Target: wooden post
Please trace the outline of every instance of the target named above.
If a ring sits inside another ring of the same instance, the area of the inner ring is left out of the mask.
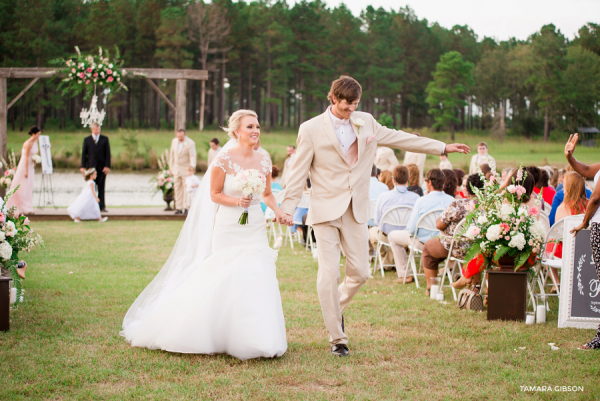
[[[186,94],[187,80],[183,79],[177,79],[176,82],[176,105],[175,122],[174,126],[176,131],[179,129],[185,129],[186,115]]]
[[[7,78],[0,78],[0,154],[3,158],[7,159]]]

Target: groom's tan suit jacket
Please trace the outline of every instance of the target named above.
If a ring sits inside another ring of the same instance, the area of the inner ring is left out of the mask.
[[[365,121],[364,126],[359,128],[351,124],[357,136],[358,146],[358,159],[354,166],[350,166],[336,136],[330,115],[326,112],[304,123],[300,127],[297,142],[297,148],[293,168],[288,178],[285,198],[281,206],[285,213],[292,215],[301,199],[305,182],[310,171],[311,187],[310,205],[307,218],[307,224],[317,224],[337,219],[345,213],[351,201],[354,218],[359,223],[366,223],[370,217],[370,208],[369,191],[370,175],[378,145],[422,153],[441,155],[445,146],[443,142],[387,128],[378,123],[371,114],[357,111],[351,114],[353,120],[359,118]],[[368,138],[374,139],[367,143]]]

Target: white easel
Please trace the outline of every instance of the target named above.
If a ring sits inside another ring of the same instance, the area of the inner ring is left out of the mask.
[[[41,135],[39,138],[39,145],[42,162],[42,182],[38,207],[42,209],[46,206],[52,206],[56,209],[58,208],[54,202],[51,177],[53,173],[53,168],[51,154],[51,146],[49,136],[45,135]]]

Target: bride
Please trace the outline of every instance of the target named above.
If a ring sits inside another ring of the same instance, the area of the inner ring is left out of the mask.
[[[266,177],[266,185],[262,197],[265,203],[275,211],[278,219],[283,217],[271,189],[271,163],[269,157],[252,149],[259,139],[260,131],[256,113],[249,110],[237,110],[229,119],[227,131],[231,139],[210,165],[172,252],[162,269],[131,306],[124,319],[122,335],[133,346],[182,353],[210,354],[225,353],[243,360],[252,358],[282,356],[287,349],[285,324],[275,266],[277,254],[268,244],[265,222],[260,205],[260,198],[245,197],[234,187],[235,175],[242,170],[255,169]],[[244,208],[249,209],[247,226],[237,223]]]

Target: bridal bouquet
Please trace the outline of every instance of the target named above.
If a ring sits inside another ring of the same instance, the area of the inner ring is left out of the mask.
[[[5,168],[4,176],[0,177],[0,188],[10,188],[13,179],[16,172],[17,165],[16,158],[14,151],[11,151],[8,156],[8,162],[3,159],[5,158],[0,158],[1,162],[0,168]]]
[[[266,177],[257,170],[255,169],[249,169],[247,170],[243,170],[237,173],[234,179],[234,184],[233,182],[234,189],[243,193],[243,195],[251,198],[255,195],[259,195],[264,192],[266,185]],[[239,224],[244,225],[248,224],[248,208],[245,208],[239,220]]]
[[[16,205],[6,209],[6,203],[19,187],[13,190],[8,192],[4,200],[0,199],[0,263],[5,269],[9,270],[14,281],[17,291],[17,298],[16,305],[20,301],[22,289],[21,280],[17,272],[18,266],[20,261],[18,256],[19,252],[30,252],[34,247],[38,245],[44,248],[44,243],[41,236],[35,232],[29,225],[29,219],[23,215],[18,215]]]
[[[473,202],[467,207],[470,211],[466,217],[464,236],[473,242],[465,257],[465,261],[483,257],[486,267],[499,266],[502,257],[514,260],[515,270],[528,268],[534,265],[544,242],[545,228],[537,219],[540,212],[538,203],[530,207],[523,205],[523,195],[526,189],[514,182],[501,192],[497,180],[493,179],[487,182],[483,190],[474,189],[478,202]],[[524,172],[520,167],[517,177],[517,182],[521,182]]]

